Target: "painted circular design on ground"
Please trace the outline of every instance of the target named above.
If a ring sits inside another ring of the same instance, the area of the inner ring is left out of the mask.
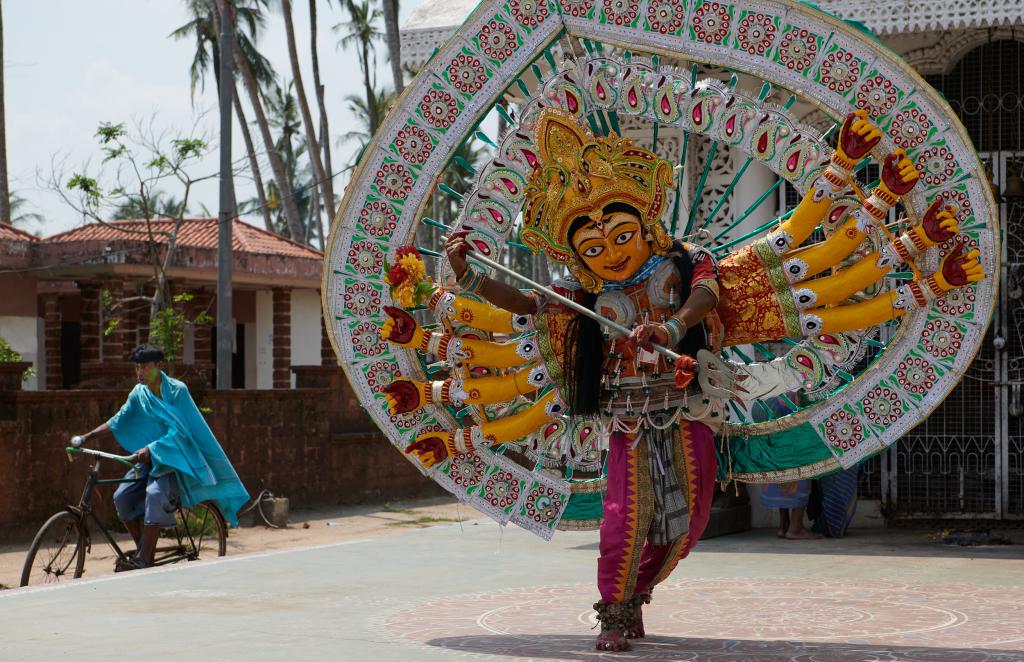
[[[593,651],[595,613],[586,607],[596,599],[592,585],[542,586],[446,597],[391,614],[382,624],[388,635],[397,635],[412,643],[457,654],[554,660],[624,659],[635,660],[726,660],[823,662],[829,660],[975,661],[979,662],[1019,660],[1024,652],[1024,635],[1019,628],[1019,592],[1003,587],[796,579],[705,579],[668,581],[657,587],[653,603],[644,609],[647,634],[627,655]]]

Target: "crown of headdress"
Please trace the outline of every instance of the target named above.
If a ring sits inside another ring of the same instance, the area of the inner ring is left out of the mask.
[[[672,165],[649,151],[633,145],[632,140],[612,134],[607,137],[596,136],[559,109],[543,109],[534,125],[533,138],[539,153],[539,164],[527,183],[521,241],[535,252],[544,252],[552,261],[566,266],[588,291],[599,291],[602,281],[586,268],[572,247],[568,233],[573,222],[581,216],[600,221],[604,208],[613,203],[624,203],[636,209],[657,254],[665,254],[671,250],[672,240],[660,222],[668,191],[673,186]]]

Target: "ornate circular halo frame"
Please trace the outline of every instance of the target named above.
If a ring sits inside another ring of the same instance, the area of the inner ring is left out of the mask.
[[[747,231],[720,214],[721,202],[699,223],[694,218],[717,144],[744,153],[746,161],[720,199],[729,198],[750,162],[768,167],[779,179],[752,207],[756,207],[783,182],[806,191],[829,159],[828,131],[814,130],[793,116],[794,100],[811,108],[818,126],[835,127],[849,112],[863,107],[884,132],[873,159],[901,148],[915,161],[922,179],[902,204],[908,223],[915,223],[938,196],[955,206],[961,234],[927,254],[920,266],[933,271],[954,240],[979,248],[987,278],[909,313],[885,331],[845,336],[837,349],[812,337],[791,339],[784,358],[804,376],[806,403],[777,410],[762,404],[760,415],[737,408],[730,412],[731,477],[750,482],[780,482],[825,474],[880,452],[929,415],[959,382],[983,340],[996,295],[999,253],[998,208],[966,131],[944,99],[913,70],[863,28],[794,0],[699,2],[692,0],[484,0],[406,88],[363,155],[346,191],[328,241],[322,289],[325,318],[331,342],[359,400],[388,439],[400,450],[422,432],[460,427],[453,410],[431,404],[411,414],[391,415],[379,390],[398,376],[424,380],[430,369],[414,350],[391,346],[379,338],[383,306],[392,304],[382,276],[398,248],[413,244],[437,183],[464,142],[477,139],[491,147],[470,191],[450,192],[463,202],[458,221],[478,250],[495,260],[514,241],[529,165],[529,124],[541,106],[559,106],[601,134],[641,123],[655,152],[672,142],[685,159],[690,135],[712,146],[694,193],[690,215],[673,228],[677,236],[699,231],[719,258],[768,232],[770,223]],[[590,528],[600,520],[601,480],[562,480],[553,467],[592,471],[601,467],[594,429],[579,425],[555,424],[521,448],[536,466],[525,466],[489,449],[448,460],[428,472],[442,486],[500,522],[513,522],[548,538],[555,528]],[[800,466],[754,467],[758,445],[788,444],[805,451]],[[499,114],[512,129],[494,141],[478,130],[490,113]],[[860,201],[838,199],[822,228],[827,235]],[[762,81],[760,93],[736,88],[739,77]],[[700,67],[724,73],[727,79],[696,80]],[[520,106],[515,116],[500,103],[510,100]],[[754,360],[736,349],[729,359]],[[445,265],[438,260],[438,281],[445,280]],[[477,419],[502,412],[474,410]],[[769,102],[781,93],[788,103]]]

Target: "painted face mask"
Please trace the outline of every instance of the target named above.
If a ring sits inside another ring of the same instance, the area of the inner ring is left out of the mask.
[[[587,269],[603,280],[608,281],[621,281],[627,279],[637,272],[651,256],[653,251],[649,242],[643,239],[643,227],[637,215],[623,211],[615,211],[603,215],[600,221],[591,221],[576,231],[571,240],[573,247]]]

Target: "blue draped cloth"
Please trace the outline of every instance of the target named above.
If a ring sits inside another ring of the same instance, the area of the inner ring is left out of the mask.
[[[232,526],[237,526],[237,512],[249,499],[249,495],[196,405],[184,383],[161,373],[161,393],[159,397],[143,384],[136,385],[123,406],[107,423],[121,447],[133,453],[147,446],[150,452],[151,475],[155,477],[172,472],[176,474],[183,503],[188,506],[208,500],[215,501]]]
[[[777,509],[788,509],[805,507],[809,501],[811,486],[810,479],[781,484],[768,484],[763,486],[760,500],[762,507]]]

